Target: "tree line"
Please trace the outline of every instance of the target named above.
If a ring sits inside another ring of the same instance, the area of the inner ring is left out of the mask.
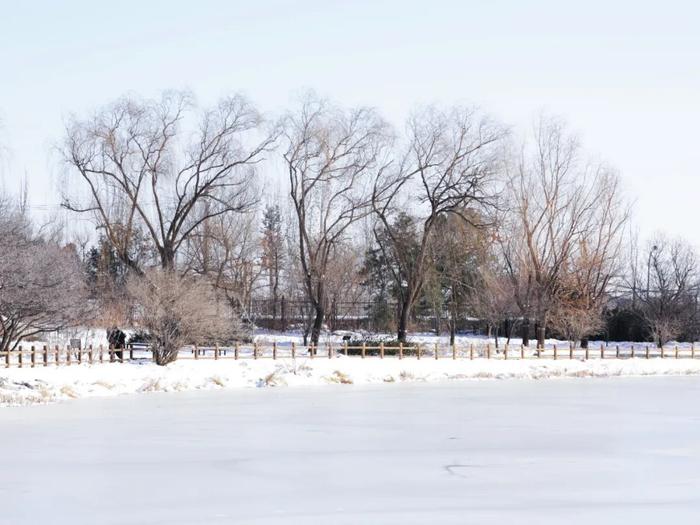
[[[189,93],[169,91],[156,100],[124,97],[86,116],[74,116],[67,124],[61,151],[67,170],[62,206],[73,213],[89,217],[97,230],[88,236],[72,235],[70,247],[32,226],[26,214],[6,202],[3,228],[12,233],[2,237],[11,248],[2,251],[0,279],[11,287],[11,274],[31,276],[12,269],[30,248],[46,254],[31,261],[67,261],[30,270],[46,275],[81,275],[82,284],[60,283],[50,299],[71,295],[70,308],[59,299],[45,314],[57,322],[34,322],[35,330],[48,330],[86,315],[101,325],[130,325],[147,331],[158,363],[170,362],[182,344],[239,337],[248,322],[246,306],[255,298],[270,299],[275,317],[280,297],[301,298],[308,306],[308,320],[302,328],[311,343],[318,343],[334,301],[367,301],[372,305],[367,313],[405,342],[417,310],[435,316],[437,330],[445,330],[454,338],[461,319],[478,319],[495,335],[533,337],[540,346],[549,334],[586,344],[587,338],[602,334],[665,341],[696,336],[698,277],[696,251],[685,241],[658,235],[646,244],[631,234],[630,210],[615,170],[587,153],[563,120],[544,115],[534,122],[531,132],[521,137],[477,108],[428,106],[414,110],[401,130],[389,124],[374,107],[344,108],[309,92],[282,116],[266,117],[244,96],[225,97],[211,108],[198,108]],[[0,314],[7,339],[18,340],[10,327],[10,304]],[[78,261],[82,272],[68,267]]]

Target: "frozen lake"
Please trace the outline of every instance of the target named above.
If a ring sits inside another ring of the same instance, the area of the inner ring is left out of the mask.
[[[687,377],[662,378],[460,382],[455,383],[270,389],[139,395],[105,399],[88,399],[63,404],[0,409],[0,524],[254,524],[427,524],[696,523],[700,520],[700,379]]]

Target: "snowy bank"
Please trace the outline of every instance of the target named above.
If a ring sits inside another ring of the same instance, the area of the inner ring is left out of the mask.
[[[0,370],[0,405],[33,404],[88,397],[111,396],[144,392],[160,392],[261,387],[326,385],[325,384],[355,384],[500,379],[531,379],[666,375],[700,375],[700,360],[680,359],[573,360],[530,359],[509,361],[480,359],[464,360],[366,359],[342,356],[334,359],[252,360],[182,361],[163,367],[144,362],[85,365],[55,368],[13,368]]]

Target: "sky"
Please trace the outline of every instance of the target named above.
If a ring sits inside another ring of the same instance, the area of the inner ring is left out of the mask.
[[[155,98],[163,89],[190,89],[202,106],[233,92],[245,93],[266,113],[274,115],[290,105],[299,93],[311,88],[343,105],[373,105],[398,126],[414,107],[427,103],[476,105],[522,134],[542,111],[565,118],[591,154],[617,167],[634,210],[634,221],[644,237],[658,230],[685,237],[700,248],[700,232],[697,228],[700,154],[697,127],[700,122],[700,3],[674,0],[662,2],[591,0],[579,3],[550,0],[415,1],[357,0],[352,2],[304,0],[214,1],[21,1],[0,0],[0,174],[8,190],[16,190],[22,177],[28,180],[32,208],[39,214],[56,209],[59,202],[61,174],[66,168],[56,152],[70,114],[85,115],[127,93]]]

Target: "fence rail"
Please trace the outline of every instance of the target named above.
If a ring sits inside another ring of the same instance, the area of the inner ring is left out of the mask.
[[[553,345],[538,349],[522,346],[504,346],[497,348],[491,344],[448,345],[434,344],[412,344],[393,346],[377,345],[350,346],[346,344],[302,345],[292,343],[237,343],[233,345],[208,347],[195,346],[182,350],[177,359],[208,360],[271,359],[290,359],[301,358],[316,359],[346,357],[365,359],[467,359],[525,360],[529,359],[580,360],[628,359],[632,358],[651,359],[696,359],[695,345],[667,348],[660,348],[650,345],[613,346],[607,345],[586,348]],[[147,348],[133,347],[122,349],[100,347],[83,349],[55,346],[45,346],[21,347],[0,353],[0,363],[4,363],[5,368],[16,367],[64,366],[151,360],[151,352]]]

